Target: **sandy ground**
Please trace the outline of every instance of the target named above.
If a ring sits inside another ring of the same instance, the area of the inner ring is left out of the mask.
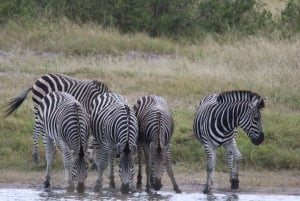
[[[240,172],[240,186],[239,193],[250,193],[271,194],[300,195],[300,171],[256,171],[251,170]],[[11,170],[0,170],[0,188],[43,188],[44,171],[40,172],[23,172]],[[174,167],[175,177],[179,186],[182,191],[187,193],[198,192],[203,192],[206,175],[205,171],[199,172],[193,172],[186,168],[178,167]],[[218,193],[231,192],[228,175],[227,173],[219,172],[215,172],[213,193]],[[67,187],[63,171],[56,171],[52,173],[52,188],[56,188],[58,189]],[[92,190],[96,179],[96,175],[95,171],[90,171],[86,183],[86,189]],[[163,188],[160,190],[172,191],[172,184],[167,174],[165,172],[163,179]],[[108,173],[106,170],[104,177],[103,187],[108,187]],[[118,175],[115,175],[117,188],[120,183]],[[143,177],[143,186],[145,189],[145,177]],[[115,170],[115,174],[119,171]]]

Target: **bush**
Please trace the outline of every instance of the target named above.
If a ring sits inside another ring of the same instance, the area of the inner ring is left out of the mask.
[[[288,1],[285,8],[282,10],[280,19],[279,23],[280,29],[285,35],[289,35],[300,31],[300,3],[299,1],[289,0]]]
[[[250,0],[246,1],[242,0],[205,0],[200,3],[198,10],[198,15],[196,20],[201,28],[208,32],[222,34],[233,30],[241,32],[247,34],[253,34],[257,31],[260,30],[268,25],[272,24],[272,17],[271,13],[263,8],[264,5],[260,2],[255,0]]]

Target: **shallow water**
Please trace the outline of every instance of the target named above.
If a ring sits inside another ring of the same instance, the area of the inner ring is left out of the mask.
[[[120,200],[137,200],[141,201],[152,200],[159,200],[176,201],[178,200],[191,201],[245,201],[293,201],[300,200],[300,195],[276,195],[254,194],[243,194],[235,193],[217,194],[207,195],[200,193],[188,193],[176,194],[172,192],[164,191],[160,191],[156,192],[151,195],[144,192],[138,192],[131,194],[127,195],[123,195],[119,193],[103,192],[101,195],[97,193],[91,192],[87,192],[79,194],[75,192],[73,193],[66,192],[65,190],[50,190],[46,191],[43,189],[15,189],[5,188],[0,190],[0,200],[3,201],[44,201],[42,200],[53,201],[62,200],[66,201],[71,200],[78,200],[82,201],[93,200],[117,201]]]

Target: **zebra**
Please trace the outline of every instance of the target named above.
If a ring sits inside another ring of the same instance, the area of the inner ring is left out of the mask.
[[[93,101],[90,119],[91,119],[91,127],[93,136],[94,156],[94,160],[97,166],[97,173],[98,173],[94,190],[97,192],[102,190],[102,178],[103,172],[110,163],[110,182],[109,186],[111,189],[115,189],[114,174],[114,161],[117,155],[120,155],[119,168],[119,175],[122,183],[121,188],[121,192],[126,195],[130,191],[134,191],[133,179],[134,175],[134,155],[136,151],[136,145],[138,130],[137,120],[132,109],[127,104],[127,99],[117,93],[106,93],[101,95],[100,95]]]
[[[85,151],[86,151],[89,134],[90,125],[89,120],[89,116],[85,109],[74,97],[67,93],[58,91],[56,92],[51,92],[47,94],[42,98],[37,110],[34,127],[34,134],[43,134],[43,144],[45,149],[47,166],[46,167],[46,174],[44,184],[44,188],[50,188],[51,172],[51,166],[53,158],[53,154],[54,142],[57,142],[60,146],[62,150],[62,155],[65,171],[67,174],[68,190],[72,191],[74,188],[74,181],[78,181],[77,189],[78,193],[84,191],[84,183],[87,177],[87,168],[88,168],[85,157]]]
[[[203,193],[207,194],[210,192],[213,184],[213,177],[216,161],[216,156],[215,149],[218,147],[223,146],[227,152],[226,158],[228,163],[230,175],[231,189],[235,190],[239,188],[239,165],[242,159],[242,155],[238,149],[236,141],[237,129],[239,126],[244,130],[251,140],[252,144],[259,145],[264,141],[264,134],[261,119],[261,109],[265,107],[265,99],[260,96],[256,93],[250,91],[236,90],[234,91],[229,91],[218,94],[212,94],[207,96],[202,99],[199,106],[196,111],[193,126],[194,133],[197,139],[203,144],[207,157],[207,162],[206,166],[207,178],[205,187]]]
[[[82,104],[85,109],[89,112],[90,110],[89,108],[94,98],[103,93],[109,92],[108,87],[103,83],[95,80],[89,81],[83,81],[72,78],[61,74],[50,73],[44,75],[37,80],[36,81],[33,86],[27,88],[19,94],[20,95],[10,101],[6,105],[6,110],[4,116],[7,117],[19,107],[23,102],[26,98],[28,94],[31,90],[33,94],[32,98],[34,107],[34,113],[37,117],[38,108],[39,104],[44,96],[49,93],[53,91],[59,91],[66,92],[72,95],[78,101]],[[33,135],[33,158],[36,163],[38,163],[38,140],[39,134],[37,133]]]
[[[138,143],[138,165],[137,188],[141,188],[142,182],[142,173],[141,169],[142,157],[142,153],[143,149],[146,162],[146,174],[147,176],[146,191],[150,193],[150,185],[156,190],[160,190],[162,186],[161,181],[163,174],[165,165],[168,174],[172,182],[174,191],[177,193],[181,193],[174,176],[171,164],[170,141],[173,133],[174,127],[174,123],[171,112],[170,112],[166,101],[162,97],[153,95],[147,95],[139,98],[133,108],[138,121],[139,130]]]

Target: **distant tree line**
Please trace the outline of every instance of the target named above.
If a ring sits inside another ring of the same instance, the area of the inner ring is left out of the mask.
[[[137,32],[143,32],[153,36],[169,36],[173,37],[184,36],[199,36],[199,34],[212,33],[222,34],[230,32],[234,32],[247,35],[256,33],[260,31],[270,31],[276,29],[283,31],[286,34],[292,34],[300,31],[300,0],[286,0],[286,6],[277,17],[272,16],[271,12],[265,9],[263,2],[259,0],[0,0],[0,23],[4,23],[10,19],[29,19],[40,17],[47,17],[53,20],[66,17],[77,23],[93,22],[105,26],[112,26],[117,28],[122,32],[128,33]]]

